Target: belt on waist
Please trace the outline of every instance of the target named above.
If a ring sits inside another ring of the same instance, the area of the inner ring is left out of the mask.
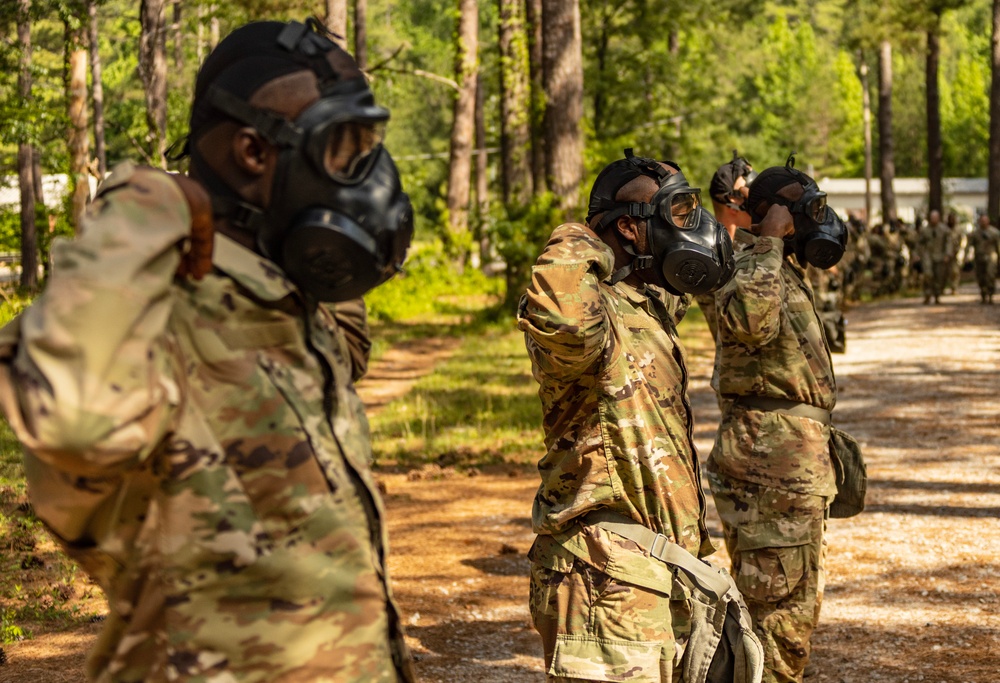
[[[625,516],[607,509],[598,509],[588,513],[582,518],[585,524],[596,526],[633,541],[649,552],[650,556],[682,570],[706,593],[719,600],[729,591],[729,581],[710,565],[702,561],[666,537]]]
[[[785,399],[757,396],[741,396],[733,402],[738,405],[757,410],[772,412],[778,412],[792,416],[809,418],[827,425],[831,425],[831,412],[827,410],[803,403]]]

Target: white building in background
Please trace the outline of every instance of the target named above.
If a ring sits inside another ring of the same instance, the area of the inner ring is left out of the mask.
[[[959,216],[960,223],[974,221],[977,215],[986,211],[988,182],[986,178],[944,178],[942,183],[944,211],[954,210]],[[828,194],[828,204],[844,217],[850,214],[863,216],[865,207],[865,182],[864,178],[828,179],[817,180],[820,188]],[[893,182],[898,218],[911,224],[918,213],[926,219],[929,184],[926,178],[895,178]],[[873,217],[868,225],[873,225],[881,221],[881,183],[877,177],[871,180],[871,202]]]
[[[61,205],[68,188],[68,174],[49,174],[43,176],[42,187],[46,206],[55,207]],[[20,210],[20,192],[17,176],[7,176],[0,178],[0,210]],[[88,175],[91,198],[96,193],[97,179],[92,176]]]

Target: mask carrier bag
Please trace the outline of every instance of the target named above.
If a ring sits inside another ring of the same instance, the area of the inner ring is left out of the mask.
[[[672,541],[631,519],[607,509],[600,509],[588,513],[582,521],[635,542],[649,553],[651,557],[675,568],[677,578],[691,590],[691,635],[684,654],[682,683],[760,683],[763,675],[763,647],[752,629],[751,618],[733,579],[724,569],[715,567],[697,558]],[[673,586],[665,586],[663,591],[669,594]]]

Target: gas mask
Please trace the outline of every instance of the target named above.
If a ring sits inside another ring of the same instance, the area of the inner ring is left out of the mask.
[[[380,142],[389,111],[376,105],[364,77],[337,79],[324,56],[335,48],[332,42],[301,24],[292,21],[278,38],[278,44],[294,53],[299,52],[315,70],[321,97],[291,121],[250,104],[214,84],[207,93],[208,102],[226,115],[253,128],[280,149],[268,207],[262,209],[231,198],[217,203],[233,225],[253,233],[259,253],[278,265],[303,293],[316,301],[335,302],[356,298],[385,281],[400,270],[413,234],[413,216],[409,198],[403,190],[395,164]]]
[[[815,183],[810,180],[803,187],[803,195],[797,200],[792,202],[779,196],[773,197],[774,201],[787,207],[792,214],[795,230],[793,234],[785,238],[786,250],[794,253],[800,265],[804,267],[808,264],[821,269],[829,269],[838,263],[845,253],[847,242],[847,229],[837,214],[827,204],[827,194],[819,190]]]
[[[702,205],[699,189],[690,187],[681,171],[671,174],[654,160],[632,156],[632,149],[626,149],[626,158],[638,167],[644,175],[654,177],[660,186],[649,203],[631,202],[608,210],[597,225],[602,230],[623,215],[646,221],[647,239],[652,256],[636,256],[632,263],[616,272],[611,281],[618,282],[635,270],[651,267],[660,267],[671,293],[704,294],[720,288],[731,278],[734,268],[732,244],[728,233]]]

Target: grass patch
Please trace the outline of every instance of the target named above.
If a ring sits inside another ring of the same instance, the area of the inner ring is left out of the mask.
[[[28,500],[21,459],[20,446],[5,420],[0,419],[0,645],[31,637],[34,628],[66,628],[87,623],[106,611],[106,604],[102,593],[56,545],[34,513]]]
[[[485,323],[475,334],[470,334],[454,355],[420,380],[407,395],[390,403],[371,421],[374,452],[379,466],[409,468],[431,463],[446,466],[483,466],[504,463],[529,464],[541,457],[541,413],[537,389],[524,348],[523,335],[514,328],[513,319],[507,318],[501,322]]]

